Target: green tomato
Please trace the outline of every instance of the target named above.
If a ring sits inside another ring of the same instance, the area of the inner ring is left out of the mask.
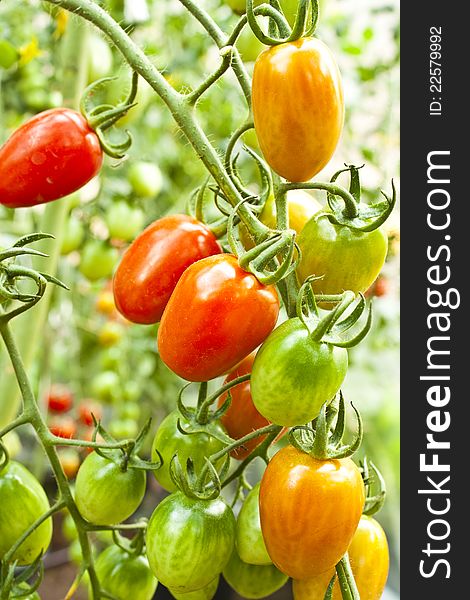
[[[38,480],[22,465],[15,461],[10,461],[0,472],[0,560],[26,530],[40,517],[49,510],[50,506],[45,492]],[[32,532],[16,551],[12,558],[17,561],[19,565],[26,565],[32,563],[41,552],[45,552],[49,546],[52,536],[52,518],[48,519]]]
[[[141,409],[139,405],[135,402],[127,402],[119,407],[119,416],[123,419],[131,419],[137,422],[141,414]]]
[[[153,163],[140,161],[134,163],[129,167],[128,174],[128,179],[133,191],[137,196],[145,198],[153,198],[161,191],[163,183],[163,178],[159,167]]]
[[[339,294],[346,290],[350,290],[357,293],[366,291],[374,281],[382,268],[387,254],[388,242],[385,232],[380,228],[370,232],[356,232],[345,226],[332,224],[326,216],[321,216],[318,212],[305,226],[297,239],[302,255],[301,261],[297,271],[301,282],[314,273],[317,277],[323,274],[323,278],[313,282],[312,287],[316,294]]]
[[[244,14],[246,11],[246,0],[226,0],[226,2],[231,9],[238,14]],[[264,0],[254,0],[253,5],[254,7],[259,5],[263,3]]]
[[[39,594],[35,591],[25,597],[24,594],[25,592],[30,589],[27,583],[22,582],[17,586],[15,585],[11,596],[12,600],[18,599],[25,600],[41,600]]]
[[[346,349],[337,347],[327,343],[316,341],[311,337],[307,328],[299,318],[293,318],[284,322],[269,335],[256,355],[251,375],[251,392],[254,405],[261,414],[271,422],[285,426],[303,425],[317,417],[323,403],[332,399],[339,389],[345,377],[348,365],[348,355]]]
[[[129,206],[125,201],[115,201],[108,211],[105,220],[109,231],[110,237],[119,239],[125,241],[132,241],[142,229],[144,224],[144,214],[141,209]]]
[[[99,35],[92,33],[88,38],[88,83],[106,77],[111,72],[113,65],[113,58],[112,51],[108,43]]]
[[[262,534],[261,529],[259,506],[259,495],[260,483],[258,483],[249,493],[246,497],[237,519],[236,544],[238,553],[241,559],[246,563],[257,565],[270,565],[272,562],[266,548]]]
[[[232,510],[222,498],[207,500],[189,498],[181,492],[175,492],[163,500],[156,508],[149,521],[146,537],[147,553],[151,569],[162,584],[176,592],[189,592],[201,589],[211,583],[222,571],[229,559],[234,546],[235,534],[235,520]]]
[[[118,261],[119,255],[116,249],[104,242],[96,240],[92,240],[87,242],[83,250],[79,268],[80,271],[88,280],[93,282],[103,278],[108,278],[112,275],[114,268]]]
[[[241,596],[248,599],[257,599],[264,598],[269,596],[281,588],[288,581],[288,576],[284,574],[273,565],[263,566],[247,564],[240,559],[235,549],[230,559],[223,571],[223,575],[228,584]]]
[[[236,45],[244,62],[254,62],[258,56],[266,47],[254,34],[249,26],[245,26],[237,40]]]
[[[181,465],[185,468],[188,458],[192,459],[196,472],[200,470],[205,463],[205,458],[221,450],[225,446],[221,441],[205,433],[198,433],[187,435],[180,432],[177,426],[178,419],[184,430],[188,423],[177,409],[168,415],[161,423],[156,433],[152,446],[152,461],[158,460],[157,449],[163,459],[163,465],[153,473],[157,480],[164,489],[171,492],[177,489],[170,475],[170,464],[173,457],[177,453]],[[225,433],[222,426],[218,426],[220,433]],[[223,465],[224,458],[218,464]]]
[[[133,468],[122,469],[121,465],[92,451],[81,465],[77,475],[75,489],[75,499],[78,509],[83,517],[90,522],[100,525],[112,525],[122,522],[134,513],[141,503],[145,493],[146,485],[146,476],[145,471]]]
[[[220,576],[218,576],[204,588],[190,592],[176,592],[170,589],[170,593],[171,593],[175,600],[212,600],[216,594],[219,583]]]
[[[70,561],[76,565],[80,567],[83,561],[81,546],[80,542],[77,538],[69,545],[68,549],[68,553]]]
[[[149,567],[147,558],[143,556],[134,556],[117,546],[113,545],[105,549],[98,557],[95,564],[96,572],[97,576],[104,591],[112,595],[117,600],[151,600],[153,597],[158,584]]]
[[[62,238],[61,247],[61,254],[66,255],[78,249],[81,245],[84,239],[85,233],[82,222],[72,214],[68,219],[65,226],[65,230]]]
[[[0,39],[0,67],[7,69],[14,65],[18,60],[20,56],[19,52],[17,50],[11,43],[4,39]]]
[[[126,439],[133,438],[137,435],[138,431],[138,424],[132,419],[127,418],[125,419],[119,419],[112,421],[109,425],[109,431],[114,438],[121,439]]]
[[[103,350],[100,354],[100,364],[103,369],[105,369],[105,372],[111,372],[115,375],[114,371],[118,370],[121,363],[123,357],[122,349],[119,347],[110,347]],[[119,378],[116,384],[119,385]]]
[[[78,538],[78,534],[76,526],[74,521],[70,513],[67,513],[63,520],[62,525],[62,532],[65,538],[68,542],[72,542]]]
[[[13,459],[20,454],[22,448],[22,444],[19,436],[16,431],[12,430],[3,436],[2,441],[7,450],[10,459]]]
[[[120,384],[120,380],[118,375],[116,372],[108,370],[109,371],[104,371],[96,375],[93,379],[91,383],[92,396],[93,396],[102,401],[108,403],[112,402],[117,396]]]

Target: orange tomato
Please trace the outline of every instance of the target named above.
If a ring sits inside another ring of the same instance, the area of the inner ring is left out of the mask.
[[[269,554],[273,562],[282,572],[296,579],[305,579],[313,577],[334,567],[348,549],[359,522],[365,502],[364,486],[359,470],[351,459],[329,460],[318,460],[292,446],[287,446],[278,452],[269,463],[261,481],[260,494],[260,516],[262,533]]]
[[[252,90],[252,103],[255,128],[262,152],[272,169],[288,180],[295,182],[307,181],[319,172],[329,161],[336,147],[341,134],[344,118],[344,105],[341,78],[338,67],[332,54],[326,45],[318,39],[309,37],[271,47],[260,54],[255,63]]]
[[[362,516],[348,551],[352,569],[356,582],[361,600],[380,600],[387,580],[389,565],[389,553],[387,540],[384,531],[377,521],[367,516]],[[311,579],[293,581],[293,588],[294,600],[320,600],[324,598],[329,583],[334,574],[334,568]],[[338,581],[336,580],[333,590],[332,600],[341,600],[342,597]]]

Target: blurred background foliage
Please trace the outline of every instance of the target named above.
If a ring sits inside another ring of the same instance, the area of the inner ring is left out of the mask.
[[[175,125],[167,109],[145,82],[139,83],[138,104],[119,125],[131,132],[134,142],[127,159],[119,163],[108,158],[100,176],[69,200],[70,211],[63,228],[58,276],[69,285],[71,291],[55,290],[39,352],[32,365],[32,380],[46,412],[50,386],[64,383],[74,396],[74,406],[69,413],[81,435],[89,435],[89,427],[78,418],[80,404],[90,400],[103,406],[104,423],[117,438],[131,436],[150,415],[155,427],[173,406],[181,383],[159,360],[156,350],[156,328],[130,325],[120,317],[113,306],[110,277],[123,249],[145,225],[167,213],[184,211],[193,191],[206,177],[205,169]],[[316,178],[326,180],[345,163],[366,164],[361,173],[365,199],[376,199],[380,188],[390,189],[390,179],[399,173],[399,25],[398,0],[321,0],[321,21],[317,34],[334,51],[344,79],[346,111],[344,135],[332,162]],[[360,408],[365,425],[364,451],[381,468],[388,485],[388,499],[379,517],[388,534],[392,556],[389,590],[398,589],[399,475],[399,282],[399,209],[388,224],[391,251],[384,269],[373,290],[375,319],[373,329],[365,341],[351,352],[351,365],[343,391]],[[0,142],[4,141],[14,128],[36,112],[63,104],[61,56],[68,22],[66,13],[39,1],[4,0],[0,6]],[[218,50],[177,0],[130,2],[110,0],[104,3],[178,90],[191,89],[219,64]],[[222,153],[229,137],[246,116],[246,105],[232,74],[215,84],[198,107],[202,126]],[[97,32],[87,27],[87,56],[80,58],[86,65],[88,82],[107,76],[116,76],[103,93],[108,100],[124,99],[131,77],[119,54]],[[0,246],[6,246],[20,235],[39,229],[44,208],[11,210],[0,207]],[[19,441],[12,435],[11,444],[29,466],[45,478],[43,456],[27,437]],[[223,0],[200,0],[224,31],[230,31],[238,19]],[[249,71],[262,45],[246,30],[238,44]],[[245,180],[257,182],[253,163],[242,153],[240,158]],[[63,456],[73,467],[84,457],[67,453]],[[243,140],[256,149],[256,137],[251,131]],[[0,373],[8,372],[3,350],[0,354]],[[65,417],[50,415],[52,423]],[[2,398],[0,412],[10,399]]]

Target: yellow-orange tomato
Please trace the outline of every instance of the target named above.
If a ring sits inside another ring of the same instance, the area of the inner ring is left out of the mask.
[[[303,38],[296,41],[271,47],[260,54],[255,63],[253,76],[252,101],[255,128],[262,152],[272,169],[288,180],[295,182],[307,181],[320,171],[329,161],[337,145],[342,130],[344,118],[344,107],[341,77],[333,55],[325,44],[316,38]]]
[[[298,235],[308,221],[322,208],[321,203],[310,194],[302,190],[290,190],[287,194],[287,198],[289,221],[289,227],[295,230]],[[276,228],[276,209],[274,196],[270,196],[267,200],[259,216],[261,222],[271,228]],[[240,238],[247,250],[254,246],[253,242],[248,235],[245,227],[240,224]]]
[[[389,553],[387,540],[384,531],[377,521],[364,515],[361,519],[348,551],[352,569],[356,582],[361,600],[379,600],[382,595],[388,575],[389,563]],[[311,579],[293,581],[293,588],[294,600],[323,600],[329,583],[334,574],[334,569],[330,570]],[[333,590],[332,600],[341,600],[342,597],[338,581],[336,580]]]
[[[260,492],[260,518],[263,537],[270,557],[279,570],[296,579],[305,579],[313,577],[334,567],[348,549],[361,517],[365,498],[363,482],[359,470],[351,459],[329,460],[318,460],[290,445],[278,452],[269,463],[261,481]]]

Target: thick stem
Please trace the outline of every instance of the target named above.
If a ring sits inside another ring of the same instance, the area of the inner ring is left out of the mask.
[[[336,570],[343,600],[360,600],[360,596],[357,587],[351,568],[349,560],[348,554],[347,552],[336,566]]]

